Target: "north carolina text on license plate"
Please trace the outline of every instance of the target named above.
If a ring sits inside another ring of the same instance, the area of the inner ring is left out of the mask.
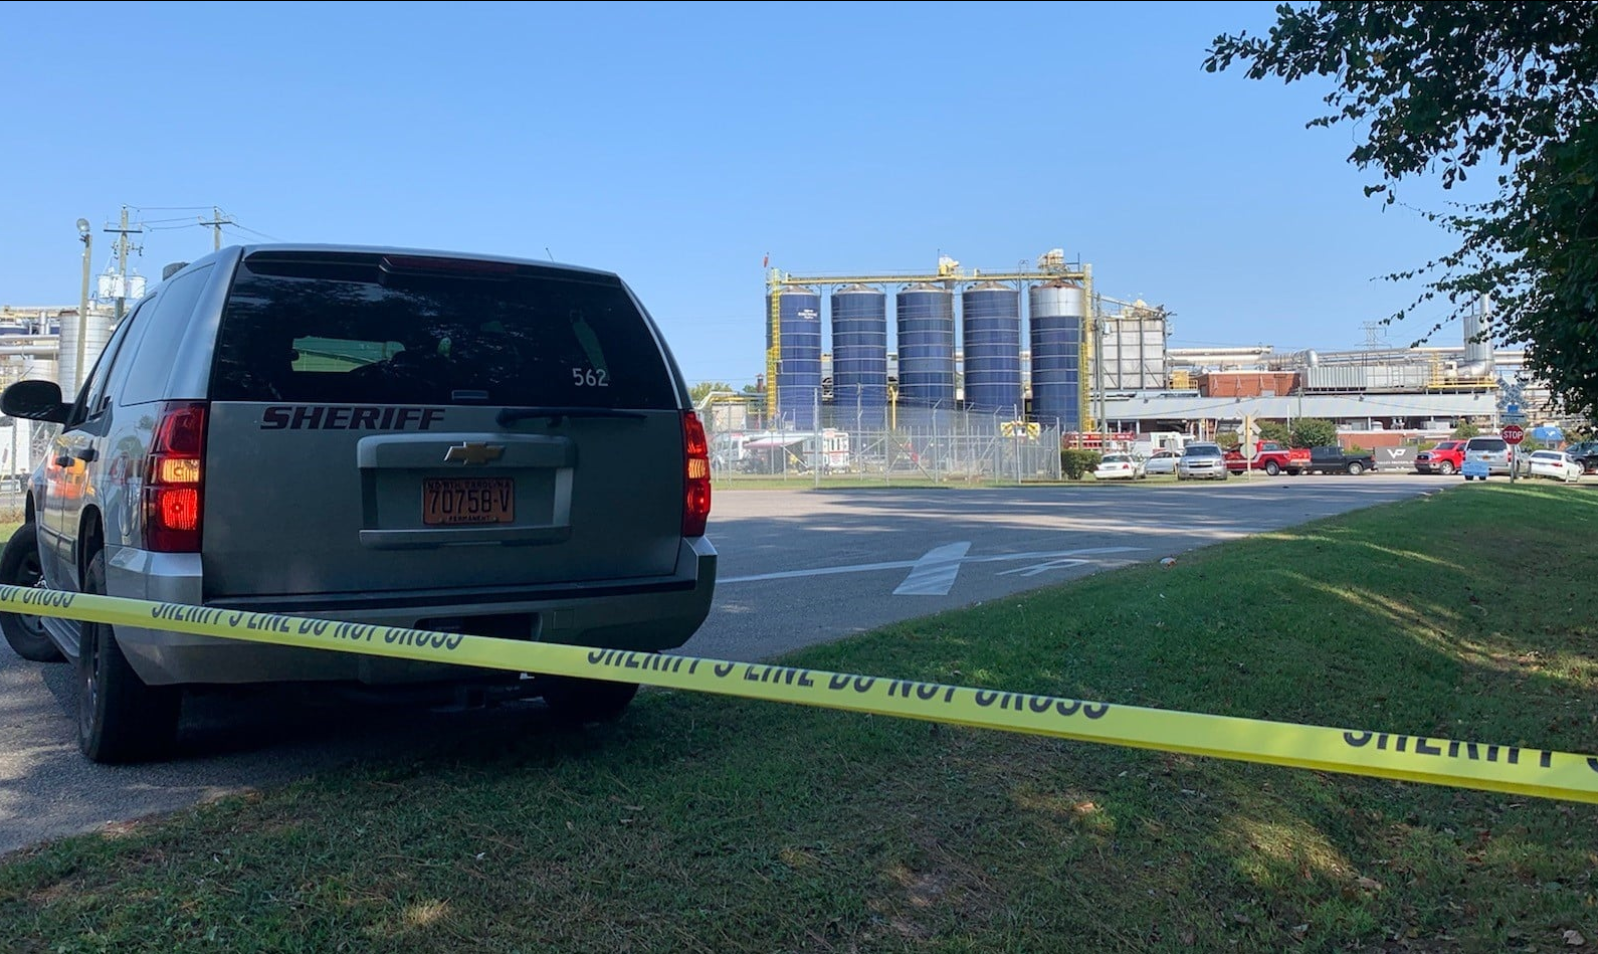
[[[508,523],[514,521],[515,487],[513,478],[484,477],[480,478],[425,478],[423,486],[423,524],[428,525],[451,525]]]

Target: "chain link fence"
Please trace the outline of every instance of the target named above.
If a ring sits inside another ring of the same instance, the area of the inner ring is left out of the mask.
[[[934,483],[1017,484],[1033,481],[1056,481],[1061,478],[1060,431],[1057,426],[1015,420],[1011,413],[989,413],[921,407],[849,408],[826,405],[802,415],[762,426],[742,403],[711,401],[701,408],[710,445],[713,480],[721,481],[779,481],[823,485],[864,484],[905,485]]]
[[[23,516],[24,491],[31,472],[48,451],[55,436],[59,429],[58,425],[0,416],[0,525],[20,522]]]

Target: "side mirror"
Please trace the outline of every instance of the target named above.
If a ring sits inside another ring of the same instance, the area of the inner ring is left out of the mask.
[[[45,380],[23,380],[12,384],[0,394],[0,412],[15,418],[24,418],[64,424],[70,417],[72,406],[63,402],[61,390],[56,382]]]

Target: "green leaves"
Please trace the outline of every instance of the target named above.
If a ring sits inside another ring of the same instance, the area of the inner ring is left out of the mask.
[[[1434,299],[1452,303],[1451,321],[1486,293],[1496,297],[1495,336],[1500,344],[1526,344],[1528,365],[1570,412],[1598,418],[1598,213],[1598,114],[1598,10],[1584,2],[1324,2],[1298,9],[1283,4],[1268,38],[1222,35],[1214,40],[1203,67],[1213,73],[1243,62],[1250,78],[1280,77],[1288,83],[1310,75],[1335,76],[1338,86],[1325,100],[1335,113],[1311,120],[1310,126],[1355,125],[1358,137],[1348,160],[1382,177],[1363,191],[1392,205],[1396,181],[1438,170],[1445,189],[1467,180],[1469,170],[1487,160],[1512,169],[1498,178],[1498,198],[1445,213],[1421,213],[1461,237],[1459,250],[1417,270],[1393,272],[1389,281],[1427,274],[1432,283],[1415,304]]]

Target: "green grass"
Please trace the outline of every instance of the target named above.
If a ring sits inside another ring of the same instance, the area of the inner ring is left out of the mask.
[[[1571,930],[1598,944],[1598,808],[677,693],[646,692],[623,723],[586,733],[558,732],[531,715],[503,735],[462,737],[397,761],[336,771],[287,787],[21,853],[0,864],[0,951],[547,951],[1573,951]],[[1598,750],[1598,547],[1598,495],[1585,488],[1473,486],[1185,555],[1170,569],[1148,564],[899,626],[790,657],[802,665],[1182,709],[1582,751]]]

